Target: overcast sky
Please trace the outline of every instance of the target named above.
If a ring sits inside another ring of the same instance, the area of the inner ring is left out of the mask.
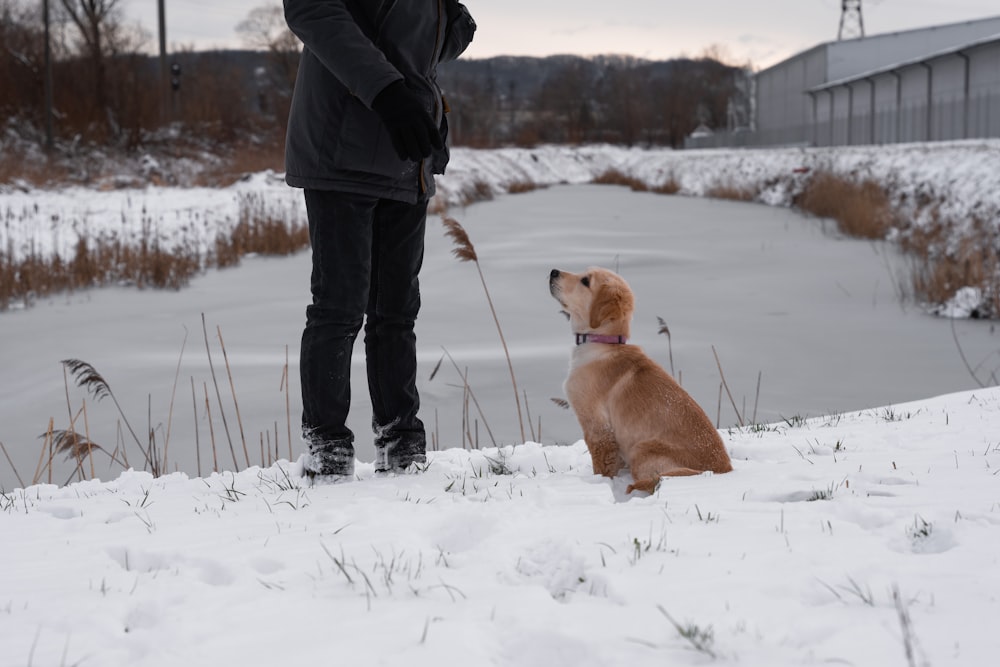
[[[720,45],[732,62],[751,62],[758,67],[770,65],[789,55],[819,43],[836,39],[841,10],[841,0],[614,0],[464,0],[480,26],[475,40],[466,57],[483,58],[497,55],[626,54],[652,59],[665,59],[681,55],[699,55],[712,45]],[[279,4],[280,0],[166,0],[168,44],[199,48],[241,46],[235,28],[251,8],[264,4]],[[998,0],[863,0],[866,34],[874,34],[1000,15]],[[141,23],[155,36],[157,29],[155,0],[123,0],[128,17]]]

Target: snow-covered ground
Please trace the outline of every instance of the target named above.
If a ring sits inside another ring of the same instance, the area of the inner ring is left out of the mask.
[[[311,488],[299,478],[298,452],[274,466],[218,474],[113,472],[111,480],[0,491],[0,667],[60,665],[356,664],[589,665],[734,663],[748,665],[991,665],[1000,649],[989,622],[1000,610],[1000,389],[981,389],[905,403],[915,390],[925,397],[975,385],[958,358],[950,324],[893,303],[892,254],[881,246],[823,236],[818,224],[785,211],[592,187],[562,188],[459,209],[478,182],[502,193],[511,182],[582,183],[611,167],[653,183],[672,176],[693,196],[714,185],[763,185],[765,203],[787,204],[803,167],[872,175],[923,201],[938,201],[955,216],[997,221],[1000,143],[977,143],[863,149],[668,153],[613,148],[457,151],[440,188],[476,244],[535,417],[561,384],[570,339],[543,286],[547,270],[597,263],[620,268],[638,293],[635,339],[665,366],[668,358],[654,316],[667,318],[684,384],[715,418],[718,384],[711,347],[716,344],[737,399],[753,405],[756,374],[762,371],[761,414],[772,425],[721,430],[736,470],[726,475],[666,480],[653,497],[624,496],[628,478],[596,478],[569,414],[545,422],[545,441],[470,452],[458,448],[457,419],[442,416],[441,447],[421,475],[376,478],[364,455],[354,482]],[[75,356],[96,363],[141,429],[149,406],[161,436],[185,328],[189,334],[177,401],[191,414],[188,375],[208,384],[198,312],[224,331],[245,419],[259,430],[286,426],[281,367],[301,328],[308,259],[304,254],[205,275],[181,293],[144,293],[118,288],[53,297],[31,309],[0,314],[0,441],[31,448],[26,476],[34,470],[42,418],[66,412],[59,359]],[[159,188],[119,191],[5,189],[0,195],[4,249],[69,252],[77,230],[134,237],[146,226],[168,240],[207,243],[234,221],[240,193],[264,193],[271,205],[298,211],[300,194],[266,173],[224,190]],[[516,427],[504,362],[472,267],[456,263],[431,222],[424,276],[425,306],[420,325],[424,418],[432,431],[434,405],[460,410],[462,392],[447,366],[433,383],[425,379],[445,345],[464,369],[505,444]],[[974,364],[1000,348],[988,324],[968,322],[954,330]],[[171,452],[193,449],[177,407]],[[894,395],[874,405],[871,396],[888,387]],[[207,450],[206,414],[200,411],[202,447]],[[115,429],[105,400],[101,427]],[[365,393],[359,364],[354,394]],[[870,405],[846,414],[836,405]],[[227,381],[212,337],[221,383]]]
[[[79,665],[128,666],[316,664],[393,665],[702,665],[716,663],[777,667],[816,664],[978,666],[994,665],[1000,643],[991,621],[1000,615],[1000,486],[1000,391],[992,389],[751,431],[723,432],[736,469],[728,475],[667,479],[654,496],[625,498],[626,478],[595,478],[584,446],[544,447],[534,444],[475,452],[456,449],[431,454],[426,473],[377,479],[364,463],[355,482],[309,488],[298,476],[298,462],[193,480],[181,473],[154,480],[148,473],[125,473],[113,482],[36,487],[0,494],[0,534],[4,535],[0,588],[0,666]]]

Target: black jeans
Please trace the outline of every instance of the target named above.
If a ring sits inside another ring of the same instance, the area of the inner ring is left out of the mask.
[[[418,275],[423,259],[427,201],[413,204],[335,191],[304,190],[312,250],[311,305],[307,307],[300,357],[304,436],[311,446],[352,447],[354,435],[346,425],[351,398],[350,375],[352,350],[357,335],[364,321],[366,361],[376,447],[391,442],[424,443],[424,426],[418,418],[419,398],[416,386],[416,341],[414,326],[420,305]]]

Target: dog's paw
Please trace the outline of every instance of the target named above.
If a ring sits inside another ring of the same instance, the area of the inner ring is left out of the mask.
[[[626,494],[630,494],[634,491],[642,491],[651,494],[653,494],[660,483],[660,478],[654,478],[656,479],[644,480],[638,480],[629,485],[626,490]]]

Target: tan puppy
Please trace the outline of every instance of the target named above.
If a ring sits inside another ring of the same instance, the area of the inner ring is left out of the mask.
[[[730,459],[720,436],[703,410],[681,386],[637,346],[627,344],[635,299],[627,283],[612,271],[591,267],[584,275],[553,270],[550,275],[550,291],[568,315],[577,344],[572,354],[569,375],[565,383],[566,394],[580,424],[592,458],[594,473],[614,477],[625,464],[629,467],[634,481],[626,490],[654,491],[662,476],[696,475],[706,471],[724,473],[732,470]]]

